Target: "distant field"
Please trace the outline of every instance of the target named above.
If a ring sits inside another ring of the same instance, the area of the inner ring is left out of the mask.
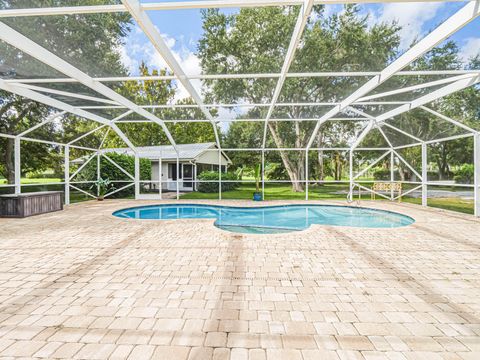
[[[58,178],[21,178],[21,183],[24,184],[38,184],[53,183],[57,183],[62,181],[62,179]],[[0,179],[0,184],[6,184],[8,180],[4,179]]]

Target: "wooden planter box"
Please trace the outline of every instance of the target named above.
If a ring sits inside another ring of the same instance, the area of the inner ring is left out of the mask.
[[[63,191],[46,191],[44,192],[37,192],[17,194],[0,195],[0,217],[14,217],[21,218],[55,211],[63,210]]]

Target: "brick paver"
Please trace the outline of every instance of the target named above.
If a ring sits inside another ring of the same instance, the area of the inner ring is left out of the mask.
[[[267,235],[250,235],[225,232],[213,226],[213,220],[146,221],[114,218],[111,214],[113,210],[152,202],[112,200],[71,205],[65,211],[24,219],[0,219],[0,357],[103,359],[258,359],[480,359],[480,221],[470,216],[419,207],[415,205],[365,201],[362,205],[397,211],[412,216],[417,221],[411,226],[393,229],[373,229],[315,226],[298,233]],[[249,206],[252,202],[226,201],[222,204]]]

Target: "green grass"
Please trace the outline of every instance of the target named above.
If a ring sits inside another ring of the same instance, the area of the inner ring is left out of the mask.
[[[21,178],[21,184],[38,184],[55,183],[62,182],[62,179],[58,178]],[[0,184],[7,184],[7,180],[5,179],[0,179]]]
[[[321,186],[309,186],[309,199],[338,199],[345,200],[348,189],[348,184],[325,184]],[[265,184],[265,200],[301,200],[305,199],[305,192],[293,192],[291,186],[288,184]],[[232,191],[222,192],[222,199],[243,199],[248,200],[252,199],[255,188],[255,184],[241,184],[238,189]],[[192,192],[181,195],[181,199],[218,199],[218,193],[210,193]],[[361,199],[370,199],[370,194],[363,194]],[[344,190],[345,193],[336,193]]]
[[[466,200],[459,198],[429,198],[428,201],[428,206],[453,211],[469,214],[474,214],[474,205],[473,200]],[[404,198],[403,201],[406,202],[421,205],[421,198]]]

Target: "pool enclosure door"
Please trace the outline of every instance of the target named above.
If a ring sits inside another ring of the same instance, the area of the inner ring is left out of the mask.
[[[182,187],[181,189],[185,191],[192,191],[193,189],[194,172],[193,165],[191,164],[182,164],[183,170]]]
[[[162,200],[162,158],[140,157],[137,165],[139,184],[135,199],[154,200]],[[164,183],[163,187],[165,187]]]

